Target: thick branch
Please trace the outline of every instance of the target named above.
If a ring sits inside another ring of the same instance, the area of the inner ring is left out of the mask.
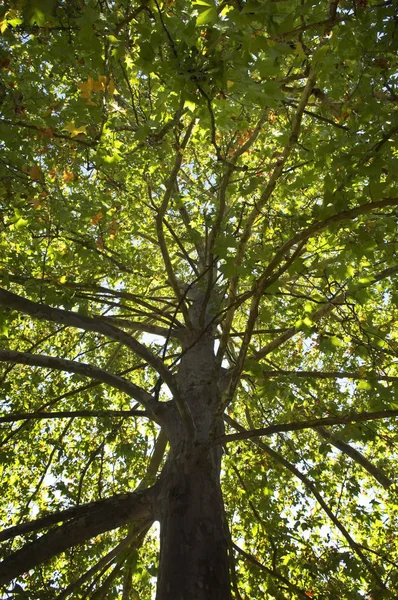
[[[276,370],[264,371],[262,373],[265,379],[282,377],[287,376],[298,377],[308,379],[306,378],[327,379],[345,379],[362,380],[373,379],[391,382],[394,381],[398,381],[398,377],[384,375],[372,372],[361,374],[357,372],[335,371],[292,371],[280,369]]]
[[[339,439],[333,435],[323,427],[318,427],[317,432],[321,437],[329,441],[334,446],[358,464],[360,465],[386,489],[394,483],[386,476],[382,470],[372,463],[360,452],[349,444]]]
[[[112,530],[133,521],[143,525],[154,520],[155,516],[155,505],[158,489],[154,486],[146,490],[127,494],[89,504],[84,507],[76,507],[77,517],[61,526],[45,534],[36,540],[27,544],[4,560],[0,565],[0,583],[6,583],[71,547],[84,542],[106,531]]]
[[[327,417],[318,419],[314,419],[289,423],[271,425],[264,428],[253,429],[249,431],[241,429],[239,433],[225,435],[216,439],[213,444],[223,444],[238,440],[250,439],[255,437],[266,436],[282,432],[297,431],[305,429],[314,428],[351,423],[355,423],[387,419],[393,417],[398,417],[398,410],[387,410],[383,411],[354,413],[332,417]],[[235,422],[231,424],[236,428]],[[227,420],[229,423],[229,417],[225,417]]]
[[[77,506],[73,506],[67,509],[62,510],[45,514],[37,519],[19,524],[0,531],[0,542],[33,532],[41,530],[55,524],[75,521],[77,519],[83,518],[91,513],[91,510],[112,511],[114,506],[120,501],[126,501],[127,504],[130,498],[137,492],[145,491],[149,489],[147,486],[144,491],[143,488],[138,487],[134,492],[130,492],[126,494],[118,495]]]
[[[154,482],[165,453],[167,444],[167,437],[165,432],[162,428],[155,443],[154,449],[145,475],[138,486],[137,491],[144,489],[150,485],[152,485]]]
[[[107,322],[97,317],[94,318],[61,309],[51,307],[47,305],[34,302],[18,295],[0,288],[0,305],[4,306],[10,309],[19,311],[41,320],[45,320],[81,329],[85,331],[90,331],[99,333],[124,345],[146,361],[151,366],[156,370],[168,386],[173,395],[178,396],[177,386],[173,375],[167,368],[161,359],[158,358],[143,345],[127,333]]]
[[[9,350],[0,350],[0,361],[9,362],[58,370],[74,373],[105,383],[127,394],[139,402],[146,407],[153,407],[154,401],[152,397],[143,389],[119,376],[110,373],[101,369],[88,364],[56,357],[44,355],[39,355]]]
[[[149,416],[146,411],[138,410],[78,410],[76,411],[39,412],[27,413],[15,413],[0,417],[0,423],[12,423],[20,421],[52,419],[59,418],[80,418],[125,417]]]
[[[282,465],[299,479],[311,492],[327,515],[346,540],[353,551],[359,558],[377,583],[384,589],[386,589],[378,574],[372,564],[363,553],[359,545],[351,536],[348,531],[331,510],[310,479],[282,456],[276,452],[271,448],[259,440],[253,440],[253,443],[263,450],[277,462]],[[226,421],[241,432],[244,433],[245,429],[230,417],[225,417]]]
[[[281,335],[270,342],[263,348],[250,357],[252,359],[258,360],[264,357],[280,346],[299,332],[301,329],[295,326],[289,328]],[[327,300],[324,306],[311,315],[311,320],[315,323],[332,312],[336,307],[345,303],[348,292],[343,292],[331,300]],[[350,291],[349,295],[355,297],[355,292],[390,276],[398,271],[398,266],[394,266],[388,268],[373,276],[372,280],[368,283],[358,285],[355,289]],[[378,203],[370,203],[373,205]]]

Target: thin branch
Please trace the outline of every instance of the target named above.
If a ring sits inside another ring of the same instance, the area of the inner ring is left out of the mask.
[[[212,229],[209,236],[207,245],[208,259],[204,267],[208,265],[214,265],[216,261],[216,257],[214,253],[215,246],[220,229],[224,218],[227,212],[227,206],[226,195],[231,176],[236,168],[236,163],[239,157],[250,149],[255,142],[268,115],[268,108],[261,116],[248,140],[241,146],[237,149],[232,158],[231,162],[226,163],[227,167],[222,179],[218,195],[218,205],[217,212]],[[210,298],[213,285],[214,273],[214,269],[210,267],[206,290],[201,310],[200,323],[204,324],[205,318],[205,312]],[[214,115],[213,117],[214,125],[215,127]]]
[[[297,594],[304,599],[308,600],[308,597],[303,590],[302,590],[283,576],[274,570],[261,563],[255,558],[250,554],[246,552],[236,544],[232,542],[232,546],[234,550],[240,554],[248,561],[255,565],[256,567],[265,572],[269,575],[281,581],[288,587]]]
[[[340,23],[344,23],[351,20],[353,17],[346,15],[341,15],[331,18],[325,19],[321,21],[317,21],[312,23],[308,23],[294,29],[283,34],[285,38],[297,36],[302,33],[315,28],[325,27],[325,30],[329,30],[333,27]]]
[[[54,600],[63,600],[77,589],[99,571],[101,570],[100,577],[109,568],[114,558],[121,554],[129,554],[132,548],[141,545],[150,527],[146,526],[137,529],[137,527],[131,528],[126,537],[106,555],[101,558],[97,563],[81,576],[73,582],[58,595]],[[92,583],[90,587],[94,584]]]
[[[125,15],[123,19],[117,23],[115,28],[114,33],[115,36],[120,35],[119,34],[125,25],[127,25],[144,10],[145,10],[145,5],[146,4],[142,3],[130,13],[127,10]]]
[[[40,286],[46,284],[61,290],[67,288],[77,291],[90,292],[94,294],[107,295],[117,298],[131,301],[145,308],[154,313],[159,315],[158,319],[161,320],[163,318],[171,321],[171,315],[164,309],[162,309],[148,302],[149,299],[157,302],[161,302],[170,308],[174,308],[174,305],[163,298],[148,296],[144,299],[138,295],[121,290],[113,290],[102,285],[86,283],[66,282],[62,284],[55,280],[44,280],[37,278],[8,274],[6,278],[10,281],[20,284],[26,283],[27,281],[36,283]]]
[[[47,460],[38,482],[34,489],[27,499],[24,505],[23,510],[24,514],[28,513],[29,506],[32,501],[39,492],[52,463],[52,462],[57,451],[57,445],[54,445]],[[73,420],[69,419],[66,425],[61,432],[57,439],[57,443],[62,447],[63,438],[66,434],[70,428]],[[21,523],[24,517],[23,513],[19,518],[18,523]]]
[[[130,534],[127,536],[108,553],[104,556],[92,567],[86,572],[77,579],[70,584],[54,599],[57,600],[63,600],[77,590],[84,583],[94,575],[101,569],[108,564],[118,555],[120,551],[124,549],[130,540],[133,536]]]
[[[95,139],[91,141],[87,141],[79,136],[74,137],[59,133],[55,130],[51,128],[46,128],[46,127],[20,121],[12,121],[7,119],[1,118],[0,122],[14,127],[19,127],[35,131],[38,135],[45,136],[47,135],[49,139],[54,138],[65,140],[69,143],[74,143],[82,145],[89,148],[95,147],[98,143],[99,139]]]
[[[176,233],[170,223],[164,217],[163,221],[181,251],[182,256],[183,256],[190,266],[192,270],[197,278],[199,276],[199,272],[194,261],[190,257],[188,252],[185,248],[180,238]]]
[[[122,596],[121,600],[131,600],[132,596],[133,586],[133,582],[134,566],[133,561],[129,561],[125,566],[123,577],[123,583]],[[137,594],[137,600],[139,600],[139,596]]]
[[[73,388],[73,389],[66,392],[37,407],[35,412],[39,412],[54,406],[56,404],[62,400],[69,398],[84,391],[95,388],[96,387],[102,385],[102,383],[97,381],[93,381],[93,382]],[[0,441],[0,446],[5,445],[10,439],[29,426],[29,419],[17,428],[11,431],[4,439]],[[144,366],[142,363],[137,365],[129,368],[116,373],[117,375],[122,376],[127,374]]]
[[[138,321],[121,318],[117,316],[103,316],[102,319],[113,323],[122,327],[130,329],[134,331],[144,332],[164,337],[170,336],[179,339],[184,335],[182,331],[178,329],[173,328],[170,334],[170,329],[163,327],[150,323],[143,321]]]
[[[325,229],[330,225],[341,221],[352,220],[358,217],[379,209],[392,206],[398,206],[398,198],[384,198],[381,200],[367,203],[342,211],[322,220],[313,222],[310,226],[300,231],[282,245],[278,250],[262,275],[260,279],[265,282],[273,272],[276,267],[288,254],[293,247],[301,242],[307,240],[315,234]]]
[[[320,115],[311,111],[305,110],[304,113],[305,114],[316,119],[320,121],[331,125],[346,132],[351,133],[351,130],[346,126],[327,118]]]
[[[129,556],[123,551],[121,555],[117,557],[116,563],[111,572],[90,597],[90,600],[105,600],[106,596],[113,581],[120,575],[123,565]],[[85,593],[82,600],[88,597]]]
[[[232,371],[230,382],[227,394],[223,401],[224,406],[228,405],[233,398],[237,386],[238,386],[249,346],[257,320],[260,301],[263,294],[265,281],[261,279],[253,285],[253,295],[249,313],[245,332],[235,366]],[[277,280],[282,273],[288,269],[288,268],[301,253],[306,241],[302,241],[286,262],[281,267],[271,280]]]
[[[156,228],[159,244],[168,278],[171,286],[181,307],[186,322],[189,323],[189,319],[186,306],[182,299],[181,293],[176,276],[175,276],[168,249],[163,229],[163,223],[168,207],[169,202],[175,186],[176,179],[182,163],[183,152],[187,145],[192,133],[195,123],[195,118],[188,127],[183,140],[177,151],[175,163],[166,185],[166,190],[164,194],[162,202],[158,210],[156,218]]]
[[[299,136],[303,112],[306,107],[315,83],[315,72],[312,71],[309,75],[293,120],[289,138],[280,158],[278,159],[266,186],[260,198],[246,220],[243,232],[238,247],[235,261],[236,273],[231,279],[229,290],[230,306],[226,314],[222,336],[221,337],[216,359],[216,366],[220,368],[228,341],[236,308],[235,303],[237,298],[239,278],[239,272],[238,268],[241,264],[244,258],[247,243],[250,237],[253,225],[257,217],[271,196],[281,175],[282,175],[285,164],[298,140]]]

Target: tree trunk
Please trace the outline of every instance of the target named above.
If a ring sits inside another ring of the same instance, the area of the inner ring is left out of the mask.
[[[156,600],[230,600],[230,590],[228,551],[223,501],[220,484],[219,471],[210,450],[197,449],[188,457],[174,461],[167,466],[163,483],[164,489],[161,498],[160,562]]]
[[[221,459],[221,447],[211,447],[210,441],[213,435],[220,435],[224,430],[222,419],[216,416],[220,406],[221,396],[218,386],[218,375],[214,369],[214,326],[204,331],[200,322],[204,297],[203,291],[191,288],[189,292],[190,302],[189,315],[192,323],[197,329],[190,332],[186,331],[182,354],[177,375],[178,388],[191,414],[195,427],[195,440],[187,440],[179,414],[173,401],[164,406],[163,421],[170,445],[170,455],[161,477],[159,502],[160,538],[160,559],[156,600],[230,600],[228,539],[220,481]],[[212,319],[212,314],[205,316],[207,320]]]

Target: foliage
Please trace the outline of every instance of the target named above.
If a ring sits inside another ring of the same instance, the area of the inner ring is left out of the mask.
[[[288,423],[309,422],[304,428],[224,439],[222,485],[231,537],[233,595],[237,598],[385,599],[398,597],[396,473],[397,465],[397,258],[397,27],[395,2],[374,0],[230,0],[143,0],[141,4],[123,0],[23,0],[6,3],[0,10],[0,204],[1,208],[0,271],[2,288],[36,304],[0,299],[1,360],[5,361],[1,379],[1,518],[5,528],[57,511],[149,486],[162,468],[168,451],[155,421],[117,383],[100,381],[98,373],[77,371],[74,363],[86,363],[128,380],[163,403],[171,400],[172,374],[179,370],[182,331],[189,326],[190,289],[198,284],[203,293],[201,333],[216,323],[215,376],[227,381],[222,405],[228,434]],[[157,554],[156,528],[132,536],[129,524],[70,548],[3,586],[2,598],[65,598],[61,593],[125,538],[127,543],[70,593],[77,598],[151,599],[156,582]],[[4,557],[40,535],[33,531],[4,543]],[[77,313],[75,325],[57,313],[41,312],[39,305]],[[110,324],[131,334],[138,347],[108,333]],[[30,363],[29,354],[60,358],[60,363]],[[310,421],[335,417],[331,425]]]

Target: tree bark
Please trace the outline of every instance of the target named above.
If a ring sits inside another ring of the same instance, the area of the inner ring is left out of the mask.
[[[157,485],[146,490],[132,493],[93,503],[81,514],[76,518],[46,533],[37,539],[28,543],[5,559],[0,564],[0,583],[6,583],[73,546],[80,544],[102,533],[119,527],[133,521],[144,525],[153,523],[154,506],[157,496]]]
[[[160,561],[156,600],[227,600],[231,599],[230,590],[228,548],[224,508],[220,484],[219,471],[210,450],[202,448],[196,449],[187,457],[176,460],[166,466],[160,502],[161,506],[160,525]]]
[[[221,462],[221,445],[211,445],[210,440],[224,432],[222,419],[216,416],[220,407],[221,395],[218,383],[218,374],[215,370],[214,339],[214,326],[203,331],[201,321],[205,297],[201,289],[192,287],[188,292],[190,302],[189,317],[194,329],[186,332],[181,359],[176,377],[179,391],[192,417],[195,429],[195,440],[188,439],[174,401],[167,403],[163,415],[163,421],[170,445],[169,459],[165,466],[160,480],[161,490],[159,498],[160,544],[160,559],[156,600],[230,600],[228,537],[220,480]],[[209,301],[204,316],[206,326],[213,318]]]

